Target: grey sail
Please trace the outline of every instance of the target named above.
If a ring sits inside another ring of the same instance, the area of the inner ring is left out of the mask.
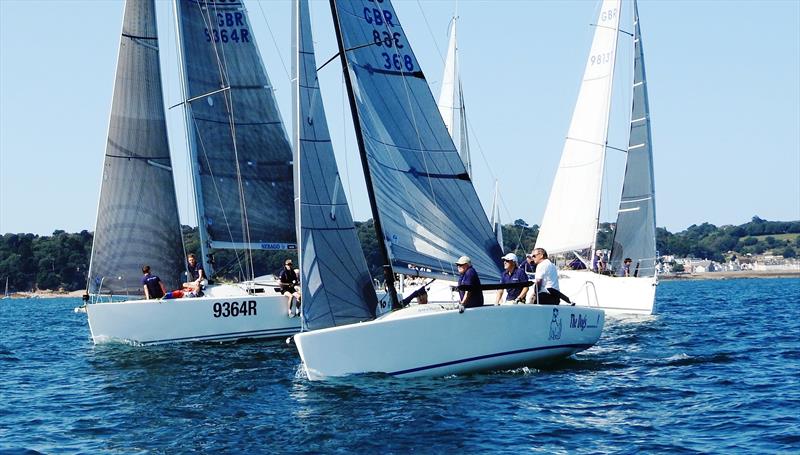
[[[239,0],[176,0],[176,11],[180,40],[188,134],[201,239],[205,248],[281,249],[294,248],[295,238],[291,149],[274,97],[271,84],[261,59],[244,5]]]
[[[169,151],[160,73],[154,0],[128,0],[125,5],[122,31],[103,169],[100,196],[88,277],[88,292],[93,293],[142,295],[141,267],[148,264],[170,290],[179,286],[183,269],[182,241]]]
[[[622,193],[610,262],[613,270],[621,270],[623,261],[627,257],[632,258],[631,275],[638,268],[637,277],[652,277],[655,273],[656,251],[655,193],[650,120],[644,57],[639,22],[638,9],[634,1],[634,78],[632,115],[626,168]]]
[[[357,137],[366,171],[376,224],[381,226],[381,234],[391,267],[397,273],[454,279],[457,274],[453,263],[461,255],[469,255],[484,284],[497,282],[500,276],[499,261],[501,251],[464,165],[445,126],[427,82],[394,9],[390,1],[331,0],[341,51],[344,47]]]
[[[294,133],[293,137],[297,177],[295,182],[299,195],[299,235],[301,278],[303,301],[303,330],[312,330],[374,319],[377,298],[344,192],[330,138],[318,83],[308,4],[306,0],[295,0],[293,7],[294,19],[293,23]]]

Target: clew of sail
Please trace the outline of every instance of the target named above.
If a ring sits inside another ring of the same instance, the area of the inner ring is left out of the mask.
[[[634,76],[630,133],[625,174],[610,263],[613,270],[621,270],[624,259],[629,256],[633,261],[631,273],[638,269],[637,277],[649,277],[655,275],[656,257],[656,240],[655,195],[651,129],[644,58],[639,22],[638,8],[634,0]]]
[[[397,273],[453,279],[457,273],[453,263],[460,255],[468,255],[485,283],[497,282],[501,273],[498,264],[501,252],[465,167],[446,128],[426,80],[391,2],[376,3],[365,0],[331,0],[341,50],[344,54],[355,123],[374,215],[392,269]]]
[[[293,195],[292,152],[273,93],[273,89],[260,57],[246,10],[241,0],[176,0],[176,11],[180,40],[189,144],[202,246],[219,248],[270,249],[294,248],[295,237]]]
[[[450,133],[470,177],[472,176],[472,170],[463,92],[459,72],[458,52],[456,31],[458,18],[454,17],[450,31],[449,43],[443,76],[443,80],[438,101],[438,107],[447,128]]]
[[[611,98],[620,13],[620,0],[603,0],[576,105],[569,128],[561,158],[545,211],[535,247],[541,247],[552,253],[587,249],[594,247],[598,222],[609,113]]]
[[[88,278],[88,292],[101,293],[143,295],[141,267],[148,264],[169,288],[175,289],[181,282],[182,262],[182,241],[169,151],[160,73],[158,42],[154,0],[126,2],[120,44],[99,201]]]
[[[295,0],[293,7],[293,48],[294,107],[293,111],[295,156],[299,202],[298,216],[301,278],[303,301],[303,330],[312,330],[362,321],[374,318],[377,298],[342,186],[328,129],[317,76],[309,10],[307,0]]]

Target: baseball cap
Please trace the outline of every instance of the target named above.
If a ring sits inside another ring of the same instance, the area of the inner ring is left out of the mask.
[[[471,263],[471,259],[467,256],[461,256],[456,262],[455,264],[460,265],[469,264]]]
[[[513,253],[507,253],[506,255],[501,258],[505,261],[509,261],[518,262],[518,260],[517,256]]]

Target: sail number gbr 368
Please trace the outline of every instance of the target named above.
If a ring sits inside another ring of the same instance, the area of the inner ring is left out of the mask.
[[[395,27],[400,24],[395,24],[395,19],[391,11],[375,8],[363,7],[363,20],[372,27],[372,38],[375,45],[386,51],[380,53],[382,60],[381,65],[383,69],[409,72],[413,72],[415,69],[414,61],[411,55],[405,53],[405,46],[403,43],[403,35]],[[378,6],[384,0],[369,0]]]
[[[251,316],[257,316],[257,303],[254,299],[248,301],[243,301],[239,302],[235,301],[229,302],[215,302],[213,305],[213,314],[215,318],[224,317]]]

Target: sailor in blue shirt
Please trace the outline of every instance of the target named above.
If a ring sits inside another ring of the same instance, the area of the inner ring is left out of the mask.
[[[523,268],[517,266],[517,256],[511,252],[502,257],[504,268],[501,278],[501,284],[511,284],[528,282],[529,279]],[[500,304],[505,291],[506,296],[505,301],[509,303],[524,303],[528,291],[528,287],[512,288],[498,290],[496,303]]]
[[[480,286],[481,284],[479,277],[476,271],[471,265],[471,259],[467,256],[461,256],[456,263],[460,277],[458,282],[459,286],[465,285],[470,286]],[[483,292],[479,289],[475,290],[463,291],[459,290],[460,300],[460,304],[465,308],[479,307],[484,305]]]

